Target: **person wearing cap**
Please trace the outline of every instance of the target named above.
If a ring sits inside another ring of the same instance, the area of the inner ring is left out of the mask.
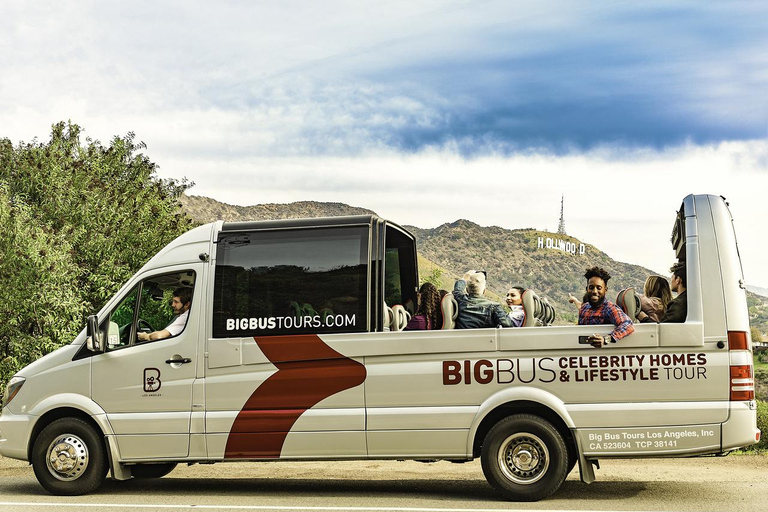
[[[486,277],[485,272],[470,270],[459,280],[455,283],[453,294],[458,304],[458,313],[456,321],[456,329],[499,327],[512,327],[512,323],[503,308],[499,303],[489,300],[483,297],[486,287]]]

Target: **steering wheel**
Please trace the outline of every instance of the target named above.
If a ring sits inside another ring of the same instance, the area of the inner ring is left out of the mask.
[[[155,332],[152,326],[146,320],[140,319],[137,322],[137,326],[139,331],[147,333]]]
[[[119,346],[128,345],[129,341],[128,339],[130,332],[131,326],[130,322],[121,326],[120,325],[118,330],[119,336]]]

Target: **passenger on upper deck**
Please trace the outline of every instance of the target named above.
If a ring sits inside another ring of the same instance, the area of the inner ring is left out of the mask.
[[[643,323],[652,322],[659,323],[665,314],[668,305],[672,299],[669,282],[662,276],[652,275],[647,278],[644,284],[643,294],[639,295],[641,309],[637,314],[637,319]]]
[[[409,321],[404,330],[426,330],[441,329],[442,325],[442,314],[440,305],[441,297],[440,293],[434,284],[426,282],[421,286],[418,295],[418,308],[416,313]]]
[[[511,328],[512,324],[501,305],[497,303],[484,298],[483,294],[486,288],[486,277],[484,272],[470,270],[460,280],[456,281],[453,292],[458,304],[458,314],[455,325],[457,329],[494,327],[501,326]]]
[[[678,293],[676,298],[670,302],[662,319],[662,323],[682,323],[686,321],[687,311],[686,267],[684,262],[678,262],[669,269],[672,273],[670,284],[671,291]]]
[[[511,322],[513,327],[520,327],[524,321],[525,315],[523,306],[522,295],[526,290],[518,285],[509,289],[506,299],[506,302],[510,310],[509,314],[507,315]]]
[[[593,267],[586,270],[585,277],[587,279],[586,296],[587,301],[582,304],[579,311],[578,325],[587,325],[612,324],[616,327],[609,335],[592,334],[588,341],[594,348],[600,348],[607,343],[614,343],[635,331],[630,319],[617,305],[605,299],[607,288],[607,283],[610,278],[610,273],[599,267]]]

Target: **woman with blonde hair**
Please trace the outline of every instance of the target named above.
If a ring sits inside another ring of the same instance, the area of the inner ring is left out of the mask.
[[[643,323],[652,322],[659,323],[663,317],[668,305],[672,299],[672,295],[669,283],[664,277],[656,275],[651,275],[646,280],[644,284],[643,294],[639,295],[641,310],[637,315],[637,319]]]

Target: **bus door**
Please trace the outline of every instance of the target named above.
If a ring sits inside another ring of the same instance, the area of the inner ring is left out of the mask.
[[[188,456],[193,382],[196,377],[197,343],[197,323],[201,310],[200,301],[193,295],[185,321],[180,322],[181,331],[172,325],[180,315],[175,315],[172,306],[173,295],[184,289],[192,293],[194,289],[195,271],[186,270],[147,277],[134,286],[102,324],[102,332],[106,334],[106,352],[92,357],[92,397],[105,411],[115,433],[123,460],[184,457]],[[171,335],[161,339],[142,341],[143,333],[158,332]]]

